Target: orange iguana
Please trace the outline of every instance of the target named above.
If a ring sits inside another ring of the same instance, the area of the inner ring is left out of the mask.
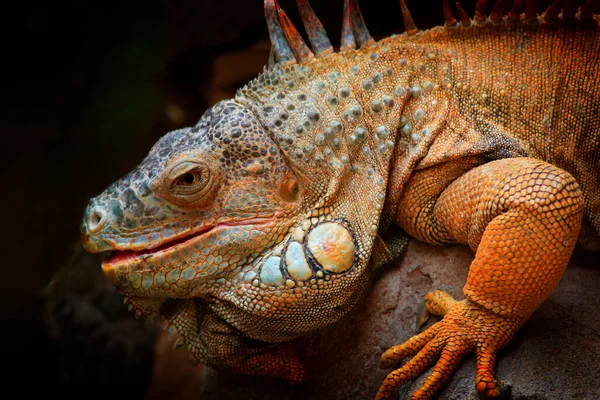
[[[432,372],[410,399],[431,399],[468,352],[475,352],[477,361],[476,390],[489,398],[502,395],[502,385],[494,376],[495,355],[554,290],[577,243],[588,249],[600,250],[600,35],[594,0],[578,8],[575,2],[558,0],[540,15],[533,0],[516,0],[507,14],[502,0],[486,15],[486,0],[479,0],[473,21],[457,4],[459,23],[445,0],[445,25],[421,32],[415,26],[404,1],[400,2],[407,32],[375,42],[366,28],[356,0],[345,0],[341,50],[335,51],[307,0],[297,0],[312,48],[312,52],[274,0],[265,0],[265,13],[273,46],[268,68],[231,98],[208,109],[196,126],[168,133],[155,144],[144,162],[89,203],[81,226],[84,245],[90,252],[114,251],[102,264],[106,276],[122,292],[136,314],[161,315],[168,323],[170,333],[178,333],[197,362],[246,374],[268,375],[301,382],[306,374],[294,341],[338,320],[356,303],[374,269],[396,258],[404,248],[406,237],[391,234],[395,225],[412,237],[434,244],[462,243],[476,250],[461,302],[438,290],[426,295],[426,312],[445,317],[423,332],[381,354],[381,367],[398,367],[386,377],[376,398],[388,398],[399,386],[433,367]]]

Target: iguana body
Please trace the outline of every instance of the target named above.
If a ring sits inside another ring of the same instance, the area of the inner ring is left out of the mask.
[[[490,20],[483,17],[481,1],[473,25],[462,12],[462,24],[417,33],[402,1],[408,33],[374,42],[366,31],[355,0],[346,2],[342,50],[334,54],[306,1],[298,1],[315,51],[310,53],[275,2],[264,1],[277,63],[239,91],[235,99],[221,102],[208,110],[196,126],[169,133],[157,143],[139,167],[90,202],[82,227],[84,243],[89,251],[117,250],[103,264],[106,275],[124,294],[137,314],[161,314],[182,338],[197,361],[243,373],[278,376],[298,382],[306,374],[294,340],[339,320],[355,303],[375,268],[398,257],[406,241],[390,233],[396,225],[412,236],[434,244],[463,243],[476,251],[464,291],[466,299],[458,302],[439,291],[426,296],[428,312],[446,316],[424,332],[382,354],[382,367],[392,366],[413,355],[413,360],[389,374],[377,396],[382,398],[435,364],[433,372],[412,398],[432,398],[466,353],[475,351],[478,359],[476,389],[489,396],[499,395],[501,386],[494,378],[495,355],[557,286],[576,242],[590,249],[600,249],[600,36],[589,6],[577,15],[586,21],[569,26],[551,25],[554,9],[539,18],[528,3],[527,13],[504,15],[496,6]],[[568,6],[561,17],[570,18]],[[447,12],[447,25],[454,25]]]

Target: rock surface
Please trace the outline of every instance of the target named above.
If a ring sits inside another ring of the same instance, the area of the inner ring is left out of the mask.
[[[378,367],[379,357],[383,349],[408,339],[415,331],[415,314],[421,300],[427,292],[436,289],[444,290],[459,298],[463,298],[461,290],[465,282],[473,252],[462,246],[440,248],[411,240],[408,251],[401,261],[382,269],[363,298],[345,318],[314,336],[314,352],[308,366],[308,379],[304,384],[294,387],[273,379],[242,376],[219,372],[209,368],[202,369],[201,399],[372,399],[389,370],[382,370]],[[600,399],[600,321],[598,314],[600,299],[597,295],[600,284],[599,255],[576,253],[558,288],[517,334],[509,346],[500,353],[497,369],[498,378],[511,382],[513,399],[547,400],[562,399]],[[451,381],[438,398],[449,400],[478,398],[474,389],[475,359],[472,355],[466,357]],[[399,399],[407,399],[423,377],[401,389]]]

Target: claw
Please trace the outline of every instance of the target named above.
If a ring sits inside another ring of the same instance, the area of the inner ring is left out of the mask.
[[[423,327],[428,322],[429,318],[431,315],[428,310],[427,307],[425,300],[422,300],[422,301],[419,305],[416,316],[416,320],[417,332],[420,332]]]
[[[512,391],[511,385],[503,381],[497,381],[494,376],[494,367],[496,359],[496,354],[494,350],[487,350],[477,349],[476,354],[477,361],[475,385],[477,392],[484,396],[484,398],[504,399],[509,399]]]
[[[508,400],[512,398],[512,386],[510,382],[504,381],[499,381],[499,394],[497,397],[498,400]]]

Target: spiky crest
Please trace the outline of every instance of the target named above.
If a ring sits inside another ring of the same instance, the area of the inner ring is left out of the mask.
[[[513,5],[508,15],[509,19],[512,23],[515,23],[520,21],[520,17],[522,10],[522,0],[514,0]]]
[[[279,20],[283,30],[284,35],[294,54],[296,59],[301,63],[306,63],[312,61],[315,57],[314,55],[306,45],[304,41],[285,13],[280,7],[276,0],[274,0]]]
[[[409,35],[413,35],[417,33],[418,29],[414,23],[414,22],[407,6],[404,0],[400,0],[401,11],[402,13],[406,31]]]
[[[534,26],[538,24],[538,16],[536,6],[536,0],[526,0],[526,10],[525,12],[526,16],[526,20],[528,24]]]
[[[329,54],[333,52],[333,48],[324,28],[322,24],[314,12],[308,0],[297,0],[297,5],[306,31],[310,42],[316,57],[321,57]]]
[[[581,8],[580,15],[580,20],[584,22],[588,22],[593,20],[593,11],[598,8],[600,4],[600,0],[590,0]]]
[[[552,24],[556,22],[562,9],[562,0],[555,0],[546,10],[542,15],[542,19],[547,23]]]
[[[464,10],[459,2],[456,2],[457,12],[458,12],[461,23],[464,27],[468,27],[472,25],[472,21],[471,19]]]
[[[497,1],[494,6],[490,15],[490,19],[491,19],[493,23],[498,24],[502,23],[503,21],[505,5],[505,1],[503,0],[497,0]]]
[[[354,36],[358,47],[368,46],[374,42],[374,41],[369,32],[364,21],[360,8],[358,4],[358,0],[345,0],[348,1],[348,8]]]
[[[454,27],[457,25],[457,21],[452,13],[452,12],[449,5],[448,0],[443,0],[443,7],[445,23],[445,26],[450,27]]]
[[[264,0],[265,14],[272,46],[268,69],[287,66],[295,63],[306,64],[334,53],[333,48],[324,28],[307,0],[295,0],[313,51],[310,50],[283,10],[279,6],[276,0]],[[581,23],[583,28],[591,28],[600,29],[600,24],[593,12],[600,4],[600,0],[588,0],[584,6],[578,8],[575,0],[556,0],[542,13],[538,14],[535,0],[514,0],[510,11],[505,12],[506,4],[505,0],[496,0],[489,15],[486,10],[488,6],[488,0],[477,0],[475,14],[472,20],[457,1],[456,8],[462,28],[469,28],[474,25],[484,25],[490,22],[496,25],[507,24],[516,25],[520,24],[530,28],[535,28],[541,23],[548,25]],[[344,0],[340,52],[371,46],[374,42],[367,28],[357,0]],[[411,36],[419,32],[404,0],[399,0],[407,36]],[[459,25],[451,10],[448,0],[443,0],[444,25],[446,29],[456,29]]]
[[[477,0],[476,4],[476,8],[474,20],[479,24],[483,24],[487,21],[486,8],[487,4],[487,0]]]
[[[356,44],[352,30],[352,25],[350,17],[350,13],[348,1],[345,0],[343,8],[343,19],[341,41],[341,46],[340,50],[343,51],[352,50],[356,48]]]
[[[280,24],[276,6],[274,0],[264,0],[264,6],[265,16],[273,49],[272,51],[275,62],[283,66],[293,64],[295,60],[292,50],[286,39]]]

